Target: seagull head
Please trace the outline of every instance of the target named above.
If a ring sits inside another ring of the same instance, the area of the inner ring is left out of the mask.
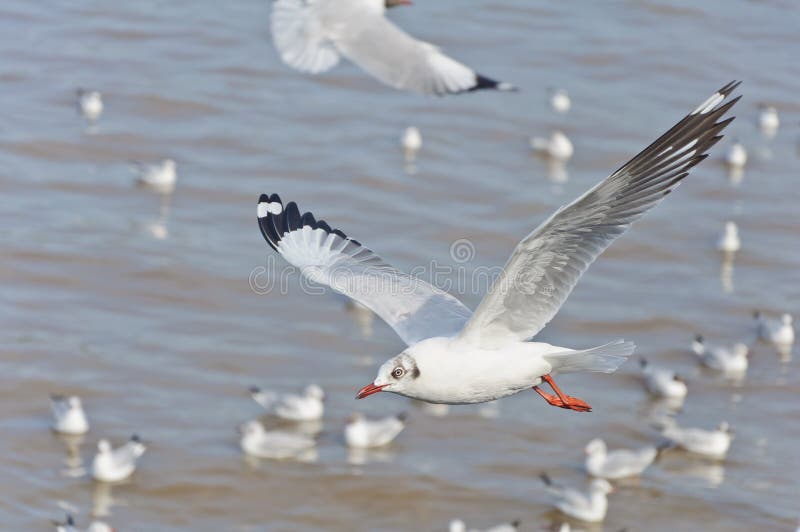
[[[598,454],[605,455],[607,450],[605,442],[601,439],[597,438],[591,441],[586,445],[585,450],[586,455],[592,456]]]
[[[104,454],[109,453],[113,450],[109,441],[105,439],[101,439],[98,443],[97,448],[99,453]]]
[[[361,389],[356,396],[357,399],[361,399],[382,391],[386,391],[404,394],[414,389],[416,382],[420,375],[420,371],[416,362],[413,356],[406,351],[390,359],[381,366],[374,381]]]
[[[253,438],[258,437],[265,433],[265,429],[258,420],[253,420],[243,424],[238,427],[237,431],[241,434],[243,438]]]
[[[598,478],[593,480],[590,486],[590,491],[594,493],[598,493],[608,494],[613,492],[614,490],[613,486],[605,479]]]
[[[321,387],[315,384],[311,384],[306,386],[304,390],[304,395],[309,398],[315,399],[321,401],[323,400],[325,396],[324,392]]]
[[[81,409],[82,405],[81,400],[79,397],[75,396],[70,396],[67,401],[68,404],[70,408],[75,409]]]

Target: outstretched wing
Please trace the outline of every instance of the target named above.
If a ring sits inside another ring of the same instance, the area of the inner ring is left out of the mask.
[[[384,83],[395,88],[430,95],[441,95],[486,89],[515,90],[512,85],[495,81],[479,74],[470,68],[442,53],[437,47],[412,37],[383,16],[375,14],[365,14],[352,21],[352,30],[338,35],[335,41],[337,49],[347,58]]]
[[[688,171],[706,157],[706,153],[721,137],[720,133],[734,118],[718,121],[740,97],[722,104],[739,83],[733,82],[722,88],[648,147],[603,181],[567,206],[563,207],[520,242],[506,264],[502,273],[478,307],[461,335],[486,346],[494,346],[513,341],[522,341],[532,338],[553,318],[589,265],[617,238],[647,211],[656,205],[688,175]]]
[[[260,229],[267,242],[290,263],[298,268],[305,277],[317,283],[326,285],[366,306],[387,322],[408,345],[433,336],[450,336],[459,332],[470,317],[471,311],[456,298],[423,281],[401,272],[388,264],[370,250],[321,220],[317,221],[311,213],[301,214],[293,201],[284,206],[279,195],[260,196],[257,212]]]
[[[326,35],[317,8],[317,2],[313,0],[277,0],[273,3],[271,18],[271,31],[274,44],[284,62],[296,69],[304,72],[315,73],[326,71],[332,68],[338,63],[340,56],[333,43]]]

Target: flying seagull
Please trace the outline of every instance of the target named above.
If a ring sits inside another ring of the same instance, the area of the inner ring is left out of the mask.
[[[315,74],[329,70],[345,57],[382,82],[397,89],[430,95],[441,95],[486,89],[515,90],[514,86],[485,77],[446,55],[434,45],[414,38],[385,18],[386,9],[400,5],[411,4],[411,0],[276,0],[273,5],[271,19],[271,34],[282,61],[300,71]]]
[[[633,351],[634,345],[620,340],[587,350],[576,350],[531,340],[554,317],[588,266],[639,217],[656,205],[686,177],[690,169],[705,158],[707,150],[721,138],[720,133],[734,118],[721,119],[740,97],[725,101],[739,83],[733,82],[719,90],[647,148],[572,203],[561,208],[518,244],[500,275],[474,313],[453,296],[425,282],[397,270],[366,247],[309,213],[301,214],[294,201],[285,205],[277,194],[261,195],[257,208],[258,225],[269,245],[313,282],[324,284],[364,305],[386,321],[409,346],[381,366],[374,381],[357,392],[360,399],[384,390],[433,403],[461,404],[485,402],[514,394],[531,387],[551,405],[578,411],[588,411],[592,408],[585,401],[565,395],[554,382],[551,374],[584,371],[614,372]],[[543,381],[549,384],[555,396],[538,387]]]

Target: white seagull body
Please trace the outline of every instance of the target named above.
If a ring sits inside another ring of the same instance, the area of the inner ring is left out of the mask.
[[[785,313],[778,319],[771,319],[764,317],[756,310],[754,317],[757,321],[758,335],[761,340],[780,346],[788,346],[793,344],[795,339],[795,334],[793,326],[793,319],[790,314]]]
[[[613,488],[607,480],[600,478],[594,479],[591,483],[587,494],[576,489],[555,485],[545,473],[541,477],[545,483],[549,492],[555,496],[554,506],[566,515],[585,522],[602,522],[605,518],[608,507],[607,494],[613,492]]]
[[[640,361],[645,387],[650,394],[656,397],[661,397],[671,399],[682,399],[686,397],[688,390],[686,384],[681,377],[672,370],[666,368],[655,366],[645,359],[643,357]]]
[[[279,460],[296,458],[300,458],[307,452],[313,449],[315,445],[315,439],[301,434],[284,431],[266,431],[259,421],[250,421],[241,427],[242,436],[240,442],[240,446],[243,452],[253,457]]]
[[[89,425],[88,420],[79,397],[75,396],[69,396],[51,395],[51,404],[54,420],[52,427],[54,431],[64,434],[71,435],[78,435],[85,434],[89,429]]]
[[[90,90],[78,89],[77,94],[78,99],[77,102],[78,109],[82,116],[88,121],[93,124],[98,120],[103,111],[104,106],[101,93],[95,90]]]
[[[260,196],[257,211],[259,226],[267,243],[313,282],[325,284],[370,308],[396,331],[409,347],[382,365],[374,382],[358,392],[359,399],[383,390],[434,403],[461,404],[485,402],[514,394],[533,387],[549,404],[578,411],[590,411],[589,404],[560,392],[550,374],[583,371],[614,372],[633,351],[634,345],[620,340],[592,349],[578,350],[530,341],[553,318],[591,262],[648,210],[656,205],[688,175],[689,169],[706,157],[705,152],[720,139],[719,133],[733,118],[718,121],[738,99],[723,103],[737,84],[731,83],[709,98],[653,144],[571,204],[564,206],[518,244],[502,273],[474,313],[454,297],[425,282],[397,270],[360,243],[308,213],[301,214],[294,201],[284,205],[278,194]],[[544,380],[557,393],[553,396],[537,387]]]
[[[737,225],[732,221],[727,221],[722,232],[717,241],[717,250],[726,253],[734,253],[740,250],[741,244]]]
[[[161,163],[152,165],[143,165],[136,163],[139,167],[139,174],[137,178],[137,183],[141,186],[147,187],[164,194],[168,194],[174,191],[177,179],[176,161],[170,159],[164,159]]]
[[[692,350],[706,367],[727,373],[744,373],[748,368],[748,359],[749,349],[747,345],[741,342],[737,343],[732,346],[712,345],[706,343],[701,335],[697,335],[692,343]]]
[[[669,440],[675,445],[689,452],[714,459],[723,459],[728,451],[733,437],[732,432],[727,422],[722,422],[716,430],[708,430],[696,428],[680,428],[675,421],[670,419],[662,432],[663,436]]]
[[[301,394],[279,394],[275,392],[264,391],[257,387],[250,387],[251,397],[266,410],[275,414],[278,418],[294,421],[312,421],[322,419],[324,412],[324,392],[318,385],[312,384],[306,387]]]
[[[774,136],[780,124],[778,113],[774,106],[766,105],[762,105],[759,117],[759,125],[762,132],[769,136]]]
[[[614,480],[639,475],[654,462],[658,455],[659,450],[654,445],[635,450],[621,449],[608,451],[605,442],[601,439],[593,439],[585,448],[586,457],[585,466],[587,473],[594,477]]]
[[[736,141],[730,147],[726,157],[726,162],[729,167],[736,169],[742,169],[746,165],[748,156],[746,149],[740,142]]]
[[[384,17],[386,8],[411,2],[407,0],[276,0],[272,7],[271,30],[274,44],[285,63],[300,71],[316,74],[332,69],[343,56],[385,84],[397,89],[430,95],[441,95],[486,89],[515,90],[511,84],[498,82],[481,75],[444,54],[434,45],[415,39]]]
[[[455,519],[449,522],[449,532],[517,532],[519,529],[520,522],[516,521],[509,523],[504,523],[484,529],[467,528],[466,524],[461,519]]]
[[[401,139],[401,143],[407,160],[413,160],[416,156],[417,152],[422,148],[422,137],[419,129],[414,126],[409,126],[404,132]]]
[[[571,107],[571,100],[566,90],[562,89],[555,89],[551,91],[550,98],[550,103],[553,110],[559,113],[567,113]]]
[[[562,131],[555,131],[550,138],[534,137],[530,139],[530,145],[533,150],[546,156],[556,161],[565,162],[571,158],[574,152],[574,148],[568,137]]]
[[[367,419],[364,415],[357,413],[352,416],[346,425],[344,434],[347,445],[353,448],[367,448],[380,447],[388,444],[395,439],[405,426],[405,414],[387,417],[382,419],[372,420]]]
[[[96,480],[103,482],[119,482],[131,476],[135,470],[138,459],[146,452],[146,447],[135,434],[130,440],[120,447],[113,449],[108,441],[103,439],[98,442],[98,451],[93,460],[91,468],[92,477]]]

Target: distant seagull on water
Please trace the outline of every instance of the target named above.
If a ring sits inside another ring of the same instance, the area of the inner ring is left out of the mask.
[[[89,423],[80,398],[76,396],[51,395],[51,407],[54,417],[53,430],[60,433],[70,435],[78,435],[85,434],[89,429]]]
[[[759,126],[763,134],[769,138],[774,137],[779,127],[780,122],[777,110],[774,106],[766,104],[760,104],[759,122]]]
[[[98,449],[91,466],[91,474],[94,479],[103,482],[118,482],[124,480],[132,475],[136,468],[138,459],[145,453],[146,447],[137,436],[133,435],[130,440],[115,450],[107,440],[103,439],[98,442]]]
[[[756,310],[753,315],[757,323],[757,330],[759,338],[764,341],[777,345],[781,345],[785,346],[793,344],[795,339],[795,335],[792,316],[788,313],[784,313],[778,319],[771,319],[762,315],[760,311]]]
[[[103,112],[104,106],[101,93],[99,91],[93,90],[77,89],[77,104],[78,110],[81,114],[90,124],[94,124],[99,118]]]
[[[567,113],[571,107],[571,100],[566,90],[562,89],[550,89],[550,104],[552,109],[559,113]]]
[[[543,473],[540,477],[545,484],[549,492],[555,497],[554,506],[567,516],[586,522],[602,522],[606,517],[608,506],[607,495],[614,491],[610,483],[606,479],[596,478],[591,483],[587,494],[576,489],[558,485],[553,482],[548,475]]]
[[[726,164],[732,169],[742,169],[746,165],[748,157],[746,149],[742,143],[737,140],[736,139],[730,147],[726,156]]]
[[[645,387],[650,394],[656,397],[660,397],[674,400],[678,399],[682,400],[686,397],[688,390],[685,381],[672,370],[654,365],[644,358],[640,358],[640,363]]]
[[[250,456],[258,458],[266,458],[279,460],[296,458],[300,459],[315,447],[315,440],[305,435],[286,431],[266,431],[260,422],[254,420],[246,423],[239,428],[241,434],[240,445],[243,452]]]
[[[606,445],[602,439],[597,438],[588,443],[585,449],[586,456],[585,467],[588,474],[594,477],[612,480],[640,475],[643,471],[653,463],[663,449],[652,445],[634,450],[626,449],[617,449],[609,452]]]
[[[748,357],[749,353],[749,349],[746,344],[739,342],[731,346],[707,344],[703,336],[698,334],[692,343],[691,348],[702,364],[711,369],[733,374],[746,372],[749,365]]]
[[[409,0],[276,0],[272,6],[271,29],[274,44],[285,63],[300,71],[316,74],[329,70],[345,57],[382,82],[397,89],[430,95],[441,95],[488,89],[505,91],[516,90],[511,84],[499,82],[479,74],[444,54],[434,45],[415,39],[387,19],[384,14],[387,8],[411,4]]]
[[[132,163],[138,168],[137,184],[163,194],[169,194],[173,192],[175,188],[177,177],[177,167],[176,162],[172,159],[166,159],[161,162],[156,164],[148,165],[136,162]]]
[[[276,392],[262,390],[260,387],[252,386],[249,390],[252,398],[266,410],[279,418],[294,421],[311,421],[321,419],[324,413],[324,401],[325,395],[322,389],[316,384],[312,384],[305,387],[301,394],[280,394]]]
[[[75,525],[74,518],[68,513],[65,519],[63,522],[53,521],[53,524],[56,528],[56,532],[79,532],[79,529]],[[114,532],[115,529],[106,523],[101,521],[94,521],[85,529],[85,532]]]
[[[380,447],[386,445],[395,439],[400,432],[404,429],[406,421],[406,414],[401,414],[380,419],[371,420],[366,418],[363,414],[356,413],[351,416],[346,425],[345,430],[345,441],[349,447],[358,448],[367,448]]]
[[[730,83],[715,93],[650,146],[575,201],[563,207],[519,243],[500,276],[474,313],[456,298],[427,283],[397,270],[363,245],[309,213],[302,214],[294,201],[285,205],[277,194],[261,196],[257,206],[258,224],[267,243],[311,281],[329,286],[368,307],[386,321],[409,347],[380,366],[376,379],[358,392],[358,399],[386,391],[433,403],[462,404],[486,402],[533,388],[550,405],[582,412],[591,411],[589,403],[561,392],[551,374],[584,371],[613,372],[632,354],[634,345],[620,340],[594,348],[578,350],[531,341],[556,314],[589,265],[635,221],[657,204],[687,176],[690,169],[704,159],[732,118],[722,119],[739,98],[725,102],[738,83]],[[538,386],[546,382],[555,394],[548,393]]]
[[[740,250],[741,246],[741,241],[739,236],[738,227],[734,221],[727,221],[722,232],[718,238],[716,246],[718,251],[726,253],[734,253]]]
[[[533,150],[555,161],[566,162],[571,158],[574,152],[574,148],[572,143],[568,137],[561,131],[554,131],[550,138],[534,137],[530,138],[530,145]]]
[[[419,129],[413,126],[409,126],[404,132],[401,139],[401,144],[403,148],[406,161],[409,162],[413,162],[416,158],[416,156],[422,146],[422,137]]]

